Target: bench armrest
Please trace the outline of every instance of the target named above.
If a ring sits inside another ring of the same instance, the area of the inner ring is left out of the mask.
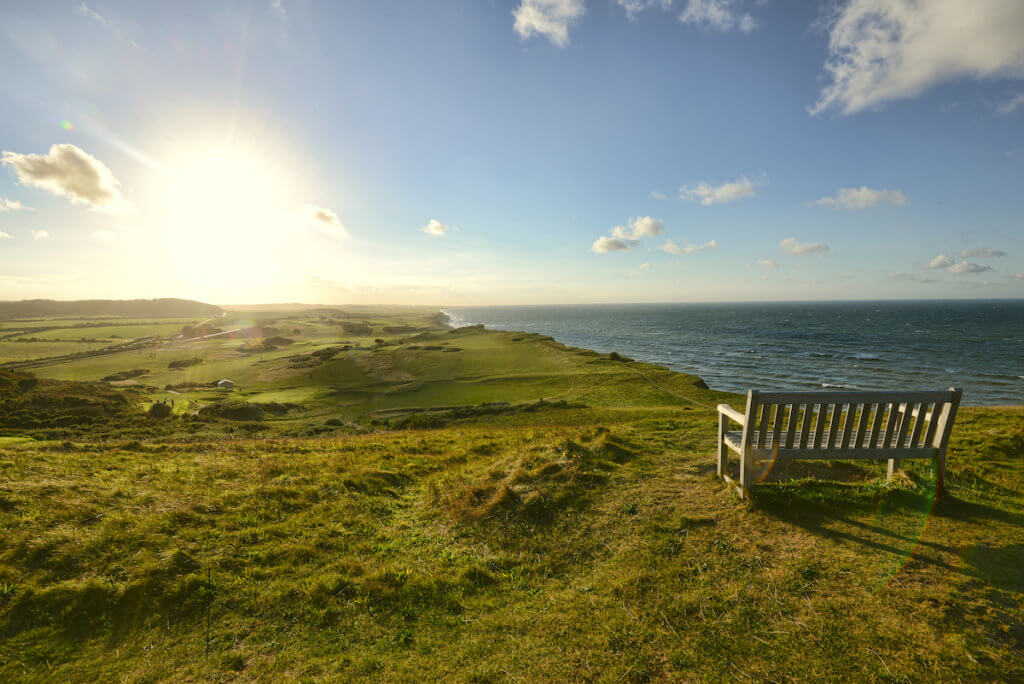
[[[718,413],[723,414],[742,426],[745,426],[745,416],[728,405],[726,404],[718,404],[717,409]]]

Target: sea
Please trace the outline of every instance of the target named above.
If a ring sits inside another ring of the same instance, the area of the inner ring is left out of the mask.
[[[481,324],[490,329],[542,333],[568,345],[609,353],[613,352],[701,377],[713,389],[745,393],[747,389],[776,390],[925,390],[961,387],[965,405],[1024,405],[1024,300],[948,301],[930,300],[790,303],[620,304],[596,305],[458,307],[444,309],[454,327]]]

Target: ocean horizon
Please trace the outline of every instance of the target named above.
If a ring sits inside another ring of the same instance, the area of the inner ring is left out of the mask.
[[[549,305],[448,307],[443,310],[454,327],[481,324],[489,329],[541,333],[569,345],[607,353],[614,352],[700,377],[713,389],[742,393],[752,388],[767,390],[893,390],[963,388],[965,405],[1024,405],[1024,300],[1008,300],[964,300],[637,304]]]

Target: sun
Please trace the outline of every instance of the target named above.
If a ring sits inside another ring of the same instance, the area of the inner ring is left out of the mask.
[[[288,271],[294,259],[289,238],[297,204],[289,177],[273,160],[252,150],[225,146],[196,146],[181,154],[170,163],[162,177],[160,190],[163,251],[174,274],[208,290],[236,289],[250,283],[263,283]]]

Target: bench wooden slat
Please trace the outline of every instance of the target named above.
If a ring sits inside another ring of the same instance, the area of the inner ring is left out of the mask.
[[[854,446],[859,447],[867,447],[866,441],[865,439],[868,422],[874,404],[870,403],[866,403],[862,405],[859,423],[857,429],[857,435],[854,441]]]
[[[810,431],[812,417],[814,413],[814,404],[808,403],[805,406],[801,428],[799,434],[797,448],[806,448],[807,437]]]
[[[760,431],[760,435],[764,435],[768,433],[769,416],[773,406],[770,404],[765,404],[761,406]],[[756,446],[762,446],[755,439],[754,444]]]
[[[804,405],[798,404],[793,404],[791,407],[787,429],[785,446],[788,448],[794,448],[794,439],[796,432],[796,426],[799,420],[801,411]]]
[[[840,428],[843,415],[844,403],[835,403],[834,405],[832,417],[829,428],[829,435],[827,444],[828,448],[835,449],[838,445],[841,430]]]
[[[896,423],[899,417],[898,404],[896,403],[889,403],[889,411],[886,426],[880,446],[887,447],[893,440]]]
[[[928,421],[928,427],[922,442],[922,446],[934,446],[936,432],[939,421],[939,415],[942,407],[942,403],[934,403],[932,409],[930,418]]]
[[[827,410],[828,406],[827,403],[819,403],[818,415],[815,424],[815,430],[814,434],[819,441],[824,430]],[[815,443],[815,439],[811,438],[809,446],[813,447],[820,445]]]
[[[875,403],[875,413],[872,424],[870,437],[867,444],[868,448],[875,448],[877,444],[886,408],[886,404],[881,402]]]
[[[923,427],[926,421],[927,409],[929,405],[928,403],[921,403],[919,406],[919,410],[914,417],[914,423],[910,441],[911,446],[920,446],[919,441],[923,431]]]
[[[840,448],[844,450],[850,446],[850,441],[853,434],[852,428],[858,404],[852,403],[848,405],[843,424],[843,433],[842,438],[840,441]]]
[[[779,447],[783,447],[784,432],[783,432],[786,409],[786,405],[782,404],[778,404],[776,407],[773,423],[772,431],[773,435],[778,435],[780,439],[776,440]]]
[[[899,424],[896,438],[895,445],[899,445],[903,444],[908,432],[910,422],[912,418],[911,408],[911,404],[907,403],[906,406],[906,410],[899,414]],[[894,445],[886,445],[890,447]]]

